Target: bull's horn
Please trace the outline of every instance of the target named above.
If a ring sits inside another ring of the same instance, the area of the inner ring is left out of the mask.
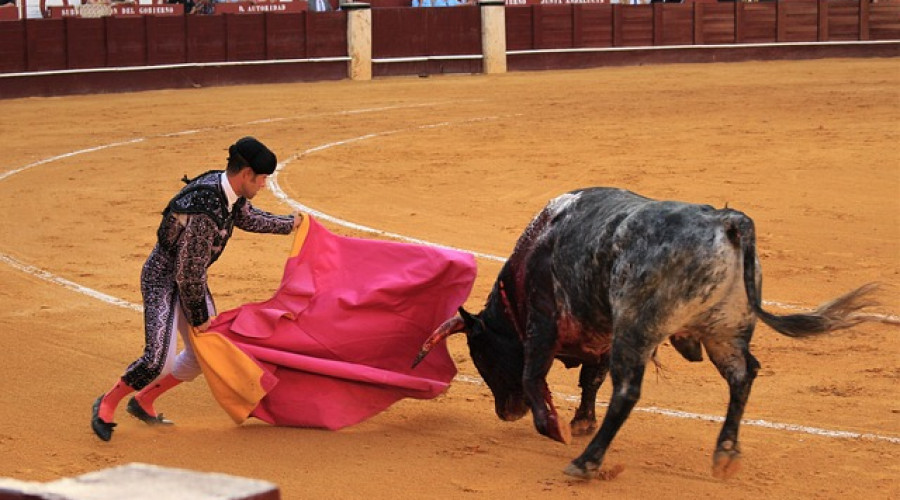
[[[465,330],[465,322],[461,316],[458,314],[452,317],[439,326],[424,343],[413,363],[411,368],[415,368],[427,355],[433,347],[454,333],[460,332]]]

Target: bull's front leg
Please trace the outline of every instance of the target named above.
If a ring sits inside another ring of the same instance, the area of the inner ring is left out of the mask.
[[[653,351],[654,346],[643,328],[639,326],[615,331],[610,360],[610,373],[613,385],[613,390],[609,406],[599,430],[582,454],[570,463],[564,470],[566,474],[586,479],[595,476],[600,469],[604,457],[612,441],[630,414],[640,397],[642,382],[646,363]]]
[[[555,320],[542,313],[532,310],[528,323],[524,348],[525,359],[523,377],[523,389],[532,409],[534,424],[539,433],[557,441],[567,444],[571,441],[571,431],[568,423],[560,419],[553,401],[546,379],[554,359],[556,338],[556,324]]]
[[[583,363],[579,375],[579,385],[581,389],[581,399],[580,404],[571,422],[572,433],[576,435],[589,435],[597,429],[597,421],[595,411],[597,393],[607,375],[609,368],[609,354],[605,353],[597,363]]]

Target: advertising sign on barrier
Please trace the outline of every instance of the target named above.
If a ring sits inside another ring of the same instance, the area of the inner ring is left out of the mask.
[[[308,7],[308,2],[304,1],[277,2],[259,2],[244,1],[240,2],[227,2],[215,4],[215,14],[232,13],[281,13],[306,11]]]
[[[125,17],[131,17],[147,15],[164,16],[180,16],[185,14],[183,4],[158,4],[154,5],[134,4],[87,4],[76,6],[48,6],[49,18],[80,17],[102,17],[106,16]]]

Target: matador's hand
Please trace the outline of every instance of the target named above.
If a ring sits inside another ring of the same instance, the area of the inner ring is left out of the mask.
[[[296,212],[292,214],[294,219],[293,226],[293,231],[296,231],[297,229],[301,224],[303,220],[303,214],[300,212]]]

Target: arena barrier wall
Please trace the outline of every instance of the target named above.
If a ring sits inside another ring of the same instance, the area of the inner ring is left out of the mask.
[[[40,19],[0,21],[0,98],[240,84],[453,73],[478,73],[488,71],[483,56],[491,51],[485,44],[506,44],[500,52],[506,59],[492,67],[515,71],[582,68],[610,65],[740,61],[755,59],[798,59],[832,57],[895,57],[900,55],[900,0],[787,0],[759,3],[660,3],[641,5],[603,4],[544,4],[504,5],[502,0],[486,0],[482,4],[445,8],[386,7],[370,9],[368,4],[343,4],[344,8],[333,12],[231,13],[202,16],[194,15]],[[364,52],[348,47],[348,16],[361,16],[352,42],[369,44]],[[484,24],[486,8],[500,15],[499,22]]]

